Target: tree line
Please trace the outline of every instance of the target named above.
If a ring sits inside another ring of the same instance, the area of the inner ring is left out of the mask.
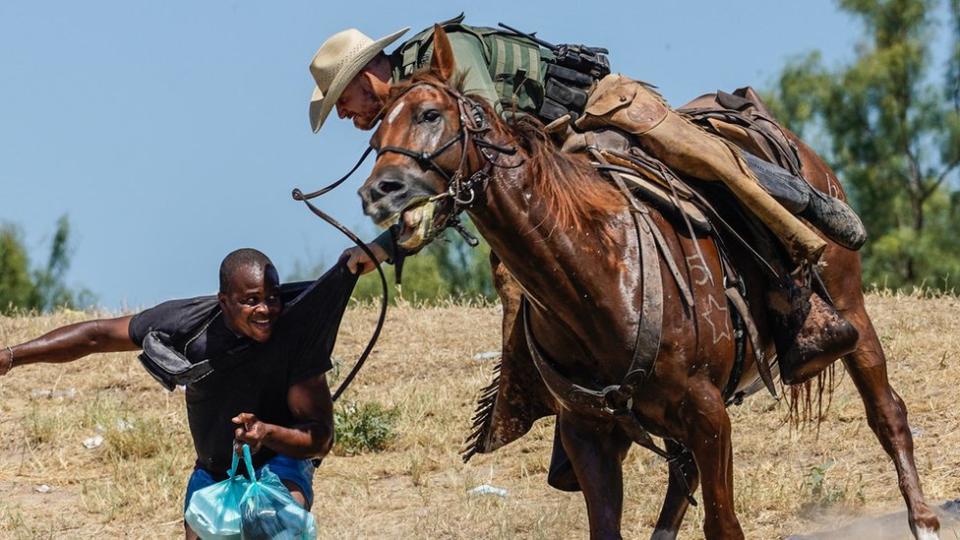
[[[824,65],[819,50],[788,62],[767,97],[776,118],[813,145],[837,173],[871,238],[862,250],[865,283],[887,288],[918,287],[953,290],[960,271],[960,194],[957,175],[960,162],[960,0],[948,0],[945,5],[935,0],[839,0],[838,6],[863,24],[864,33],[856,47],[852,61],[833,67]],[[948,58],[937,64],[932,46],[942,31],[948,39]],[[946,12],[945,20],[937,20],[937,14]]]
[[[46,262],[41,264],[32,264],[24,244],[21,230],[13,224],[0,224],[0,314],[8,314],[20,311],[48,311],[58,308],[72,308],[90,305],[93,300],[91,293],[84,289],[70,288],[64,280],[70,265],[71,252],[70,243],[70,225],[67,216],[63,216],[56,221],[56,228],[50,243],[50,248]]]

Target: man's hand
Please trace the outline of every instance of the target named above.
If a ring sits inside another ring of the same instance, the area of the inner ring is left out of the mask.
[[[345,250],[341,255],[341,259],[346,257],[348,259],[346,264],[350,272],[356,274],[365,274],[375,269],[376,265],[358,245]],[[372,251],[377,258],[378,262],[382,262],[388,259],[389,257],[385,250],[379,245],[375,243],[368,243],[366,246]]]
[[[245,443],[249,445],[252,453],[259,451],[265,440],[269,435],[272,425],[260,421],[254,414],[248,413],[241,413],[232,419],[232,422],[241,426],[235,429],[235,438],[240,443]]]

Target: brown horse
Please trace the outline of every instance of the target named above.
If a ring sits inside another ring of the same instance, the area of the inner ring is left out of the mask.
[[[377,164],[360,190],[365,212],[380,225],[401,222],[400,245],[413,252],[427,243],[465,209],[500,261],[516,279],[528,304],[526,323],[505,329],[511,351],[531,363],[531,351],[540,351],[557,374],[586,388],[603,388],[624,381],[647,317],[654,307],[646,304],[644,282],[650,260],[641,258],[644,236],[624,197],[582,157],[558,152],[539,130],[504,124],[490,109],[454,91],[447,81],[453,71],[452,52],[444,32],[437,28],[431,71],[395,87],[371,146],[378,150]],[[658,279],[679,267],[693,297],[687,306],[678,279],[662,279],[662,322],[654,366],[637,388],[626,409],[648,432],[664,438],[669,449],[688,449],[693,458],[679,464],[684,475],[672,474],[653,538],[674,538],[687,508],[687,491],[702,484],[706,538],[744,538],[734,510],[731,428],[723,393],[734,368],[735,346],[722,280],[712,278],[723,275],[717,245],[711,239],[693,237],[651,208],[648,214],[675,258],[673,270],[663,256],[658,259]],[[859,346],[843,360],[863,399],[871,428],[895,463],[912,530],[917,538],[936,538],[940,523],[925,503],[914,463],[913,446],[903,401],[888,384],[884,355],[863,304],[859,256],[831,243],[825,255],[824,285],[841,313],[859,329]],[[530,415],[556,414],[558,432],[586,501],[592,538],[619,538],[622,507],[622,462],[634,438],[612,414],[564,400],[540,380],[527,379],[524,391],[545,410]],[[734,260],[745,261],[740,273],[747,285],[749,306],[763,338],[762,349],[771,350],[762,295],[764,278],[749,257],[732,248]],[[841,193],[836,177],[808,147],[797,141],[807,177],[818,189]],[[754,380],[758,368],[749,342],[743,381]]]

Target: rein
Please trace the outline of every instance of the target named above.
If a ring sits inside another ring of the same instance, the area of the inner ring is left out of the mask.
[[[337,187],[353,173],[370,153],[372,149],[368,148],[354,167],[343,177],[337,181],[315,192],[304,194],[299,188],[295,188],[292,193],[292,199],[299,201],[303,201],[310,211],[337,229],[357,245],[375,264],[380,278],[382,289],[382,295],[380,311],[375,329],[367,345],[351,370],[332,395],[332,400],[336,401],[343,393],[356,376],[371,352],[381,332],[385,321],[388,299],[387,281],[379,260],[360,238],[354,233],[309,201],[326,193]]]

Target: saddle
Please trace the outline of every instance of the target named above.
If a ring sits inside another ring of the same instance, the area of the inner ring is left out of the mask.
[[[782,206],[793,214],[803,218],[829,238],[847,249],[858,250],[866,240],[866,231],[859,217],[845,202],[815,189],[803,178],[798,150],[779,125],[775,122],[752,88],[746,87],[729,94],[722,92],[701,96],[677,112],[705,130],[734,144],[741,150],[744,160],[763,188]],[[630,185],[663,211],[683,214],[702,229],[709,229],[703,214],[684,202],[694,198],[688,189],[677,187],[674,199],[665,198],[663,189],[686,185],[675,171],[631,142],[629,134],[612,127],[602,130],[570,133],[563,142],[563,150],[569,152],[585,151],[590,148],[599,149],[610,163],[633,171],[621,170]]]
[[[860,218],[845,202],[813,188],[804,180],[799,151],[784,129],[775,119],[758,94],[750,87],[742,87],[730,94],[721,91],[700,96],[676,111],[705,130],[733,143],[743,151],[743,156],[763,187],[788,210],[807,221],[833,241],[850,250],[857,250],[865,243],[867,234]]]

